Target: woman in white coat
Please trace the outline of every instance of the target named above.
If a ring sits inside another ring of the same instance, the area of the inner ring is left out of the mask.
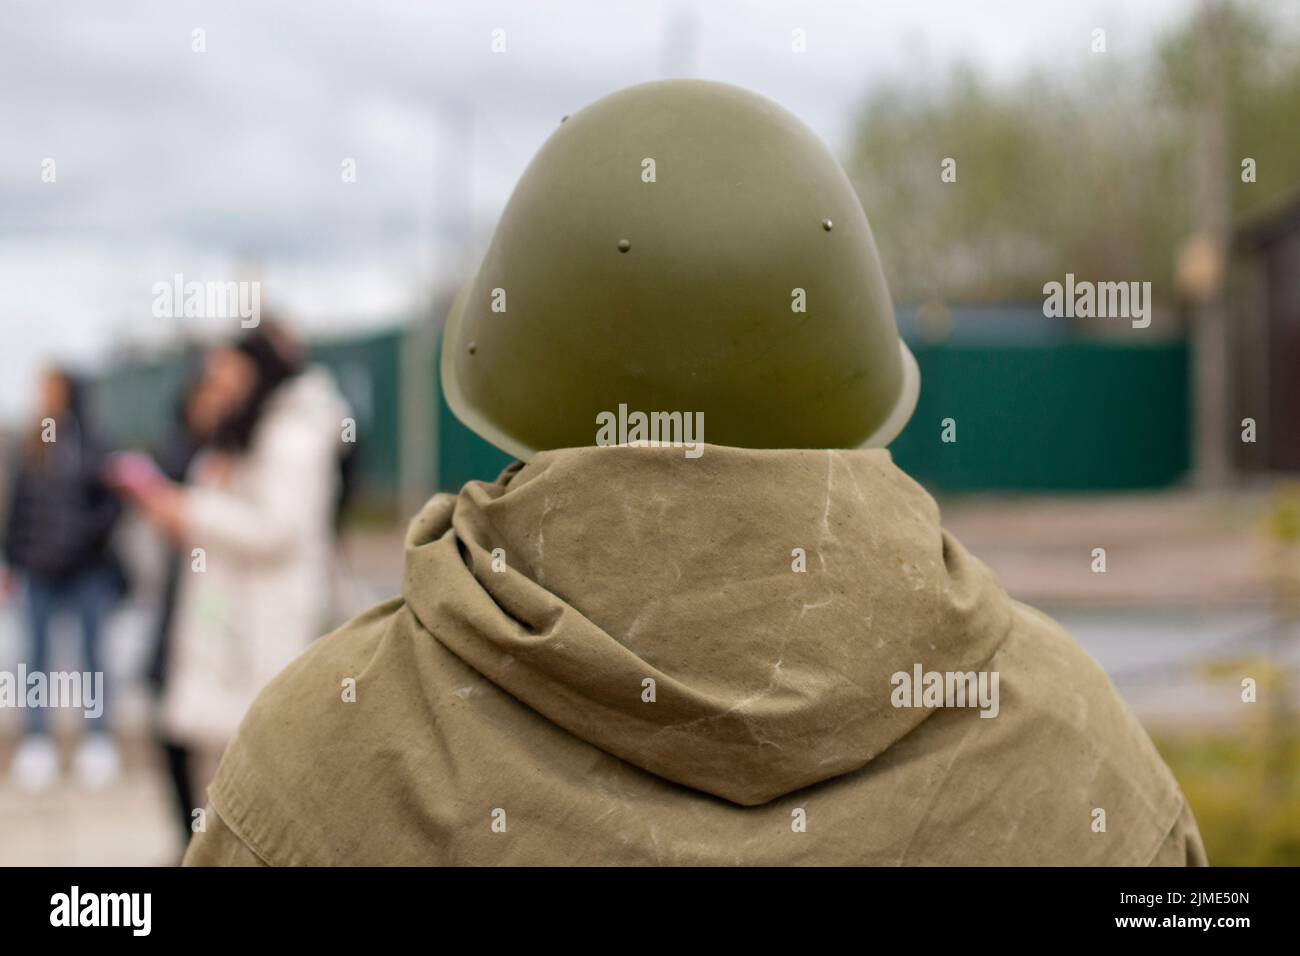
[[[348,408],[327,370],[304,364],[292,341],[265,323],[234,345],[214,349],[206,359],[200,388],[220,411],[223,422],[212,450],[197,457],[183,486],[160,479],[123,483],[123,489],[151,520],[178,542],[189,565],[182,571],[176,609],[174,643],[161,709],[163,734],[191,751],[195,797],[202,799],[221,754],[259,690],[315,638],[329,629],[336,516],[340,477],[339,463]]]

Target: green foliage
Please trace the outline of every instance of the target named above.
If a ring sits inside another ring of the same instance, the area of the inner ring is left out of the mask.
[[[1267,527],[1270,537],[1277,542],[1288,545],[1300,544],[1300,483],[1292,482],[1283,482],[1275,490],[1273,503],[1267,516]]]
[[[1158,739],[1157,745],[1179,783],[1193,811],[1212,866],[1300,866],[1300,737],[1292,733],[1284,739],[1270,738],[1262,728],[1237,736]]]
[[[1234,211],[1241,217],[1265,208],[1300,186],[1300,41],[1274,22],[1274,9],[1239,3],[1229,8],[1222,28],[1224,75],[1207,77],[1199,46],[1207,32],[1191,19],[1161,39],[1151,57],[1134,61],[1107,54],[1085,54],[1073,72],[1037,70],[1009,84],[995,85],[961,64],[936,83],[904,79],[875,91],[864,107],[849,168],[872,222],[896,300],[1002,301],[1041,297],[1042,282],[1072,272],[1081,280],[1151,280],[1157,300],[1171,300],[1177,250],[1191,232],[1198,142],[1195,120],[1208,82],[1226,84],[1230,135],[1227,165]],[[1241,158],[1257,160],[1258,182],[1240,183]],[[957,160],[957,182],[941,181],[941,164],[947,156]]]

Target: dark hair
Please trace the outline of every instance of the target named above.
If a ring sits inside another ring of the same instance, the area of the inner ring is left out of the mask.
[[[67,369],[57,369],[54,373],[63,381],[67,394],[67,414],[77,422],[78,426],[83,428],[88,426],[87,418],[88,394],[89,386],[87,380],[79,374]]]
[[[233,347],[252,362],[255,372],[255,382],[245,402],[219,426],[213,438],[213,444],[220,449],[237,452],[246,450],[251,443],[253,433],[260,420],[267,401],[280,385],[298,375],[305,366],[302,357],[295,349],[289,348],[287,335],[265,321],[244,335]]]
[[[63,384],[66,395],[66,406],[64,414],[74,425],[78,432],[83,434],[93,425],[88,420],[88,382],[85,377],[65,367],[55,367],[47,370],[46,375],[56,378]],[[38,458],[42,458],[46,449],[41,437],[42,426],[38,422],[31,432],[29,446]]]

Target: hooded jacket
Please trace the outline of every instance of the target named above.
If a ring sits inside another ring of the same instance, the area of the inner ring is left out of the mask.
[[[544,452],[496,480],[432,498],[408,528],[402,595],[349,623],[298,658],[261,695],[225,756],[210,795],[212,813],[186,855],[189,864],[1181,864],[1205,861],[1198,833],[1172,775],[1099,667],[1049,618],[1008,598],[988,570],[940,527],[936,503],[881,451],[775,451],[707,446],[698,460],[672,448],[586,448]],[[986,696],[927,695],[928,675],[970,675]]]

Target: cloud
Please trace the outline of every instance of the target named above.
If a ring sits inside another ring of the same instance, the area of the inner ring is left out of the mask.
[[[179,331],[149,325],[148,288],[178,271],[199,278],[222,279],[251,257],[260,261],[271,302],[279,301],[310,327],[397,318],[426,302],[431,284],[452,281],[482,246],[515,180],[560,117],[621,86],[683,72],[747,85],[795,111],[837,148],[845,146],[856,106],[873,78],[962,55],[992,71],[1064,55],[1093,24],[1086,12],[1017,0],[990,9],[961,0],[925,3],[609,2],[315,2],[295,5],[236,0],[214,4],[132,0],[112,3],[0,0],[0,131],[0,302],[7,341],[0,363],[0,417],[21,409],[41,359],[68,353],[92,361],[135,339],[155,341]],[[1187,0],[1160,0],[1128,16],[1142,32],[1188,8]],[[793,28],[808,30],[808,53],[790,52]],[[341,163],[356,160],[357,182],[342,183]],[[507,53],[491,52],[495,28],[505,29]],[[40,181],[45,158],[56,162],[57,182]],[[192,51],[195,29],[203,29],[207,52]]]

